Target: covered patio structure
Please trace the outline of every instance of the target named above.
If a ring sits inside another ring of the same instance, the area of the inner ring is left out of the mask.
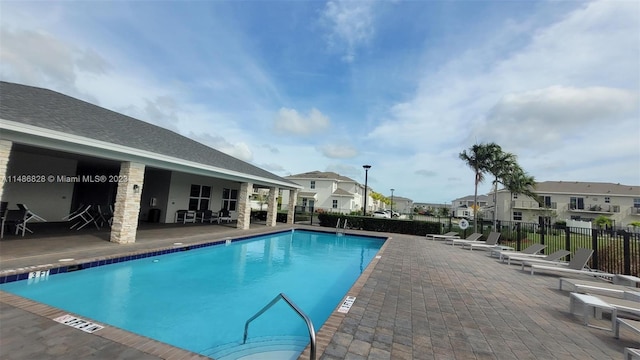
[[[0,82],[0,175],[4,180],[0,185],[0,198],[10,209],[19,204],[28,206],[29,211],[48,221],[56,222],[77,219],[86,223],[76,226],[105,226],[104,221],[99,225],[92,219],[103,216],[111,229],[109,240],[116,243],[135,243],[138,225],[143,222],[172,223],[178,221],[182,211],[189,213],[188,222],[197,222],[209,211],[215,214],[222,210],[226,211],[239,229],[249,229],[251,209],[250,198],[256,188],[268,188],[267,213],[267,226],[276,226],[277,199],[281,191],[288,191],[294,198],[300,186],[276,175],[171,131],[50,90],[4,82]],[[289,209],[288,223],[293,223],[293,209]],[[76,216],[86,210],[87,216]]]

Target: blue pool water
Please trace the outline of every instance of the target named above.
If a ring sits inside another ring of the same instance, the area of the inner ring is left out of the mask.
[[[380,238],[328,234],[319,232],[296,230],[262,236],[220,245],[103,266],[26,281],[18,281],[0,285],[0,289],[80,315],[182,348],[209,356],[219,356],[215,352],[242,343],[245,321],[280,293],[284,293],[300,307],[312,320],[318,331],[383,244]],[[281,300],[273,308],[250,324],[249,339],[280,338],[308,338],[308,331],[303,321]]]

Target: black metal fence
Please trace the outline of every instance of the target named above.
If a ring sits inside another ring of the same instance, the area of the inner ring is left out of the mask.
[[[595,250],[588,264],[590,268],[612,273],[640,276],[640,234],[624,230],[604,229],[592,229],[542,223],[498,222],[497,231],[501,233],[500,243],[514,248],[519,251],[533,244],[538,243],[546,245],[544,253],[551,253],[564,248],[572,253],[579,248],[587,248]],[[486,235],[493,230],[493,224],[479,224],[478,231]],[[473,231],[473,222],[465,232],[469,233]],[[454,225],[453,231],[457,230]]]

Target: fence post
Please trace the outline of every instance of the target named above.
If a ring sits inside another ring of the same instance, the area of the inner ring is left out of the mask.
[[[630,232],[624,230],[623,235],[623,248],[624,254],[623,252],[624,262],[624,275],[631,275],[631,258],[630,237]]]
[[[569,227],[566,227],[565,230],[565,249],[570,252],[571,252],[571,232]],[[567,261],[570,261],[572,256],[570,253],[568,256],[567,254]]]
[[[544,217],[539,217],[539,223],[540,239],[540,243],[544,245],[545,241],[545,224]]]
[[[521,251],[521,242],[522,238],[521,227],[521,223],[517,222],[519,223],[516,223],[516,249],[517,251]]]
[[[598,233],[597,229],[592,229],[592,248],[593,252],[592,259],[592,268],[597,269],[599,269],[598,247]]]

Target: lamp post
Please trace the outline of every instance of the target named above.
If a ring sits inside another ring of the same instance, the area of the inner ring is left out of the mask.
[[[368,171],[371,167],[371,165],[363,165],[363,167],[365,170],[365,181],[364,196],[364,200],[363,215],[366,216],[367,204],[367,189],[368,175]]]
[[[393,202],[394,198],[393,194],[395,189],[391,188],[390,191],[391,189],[391,218],[393,218]]]

